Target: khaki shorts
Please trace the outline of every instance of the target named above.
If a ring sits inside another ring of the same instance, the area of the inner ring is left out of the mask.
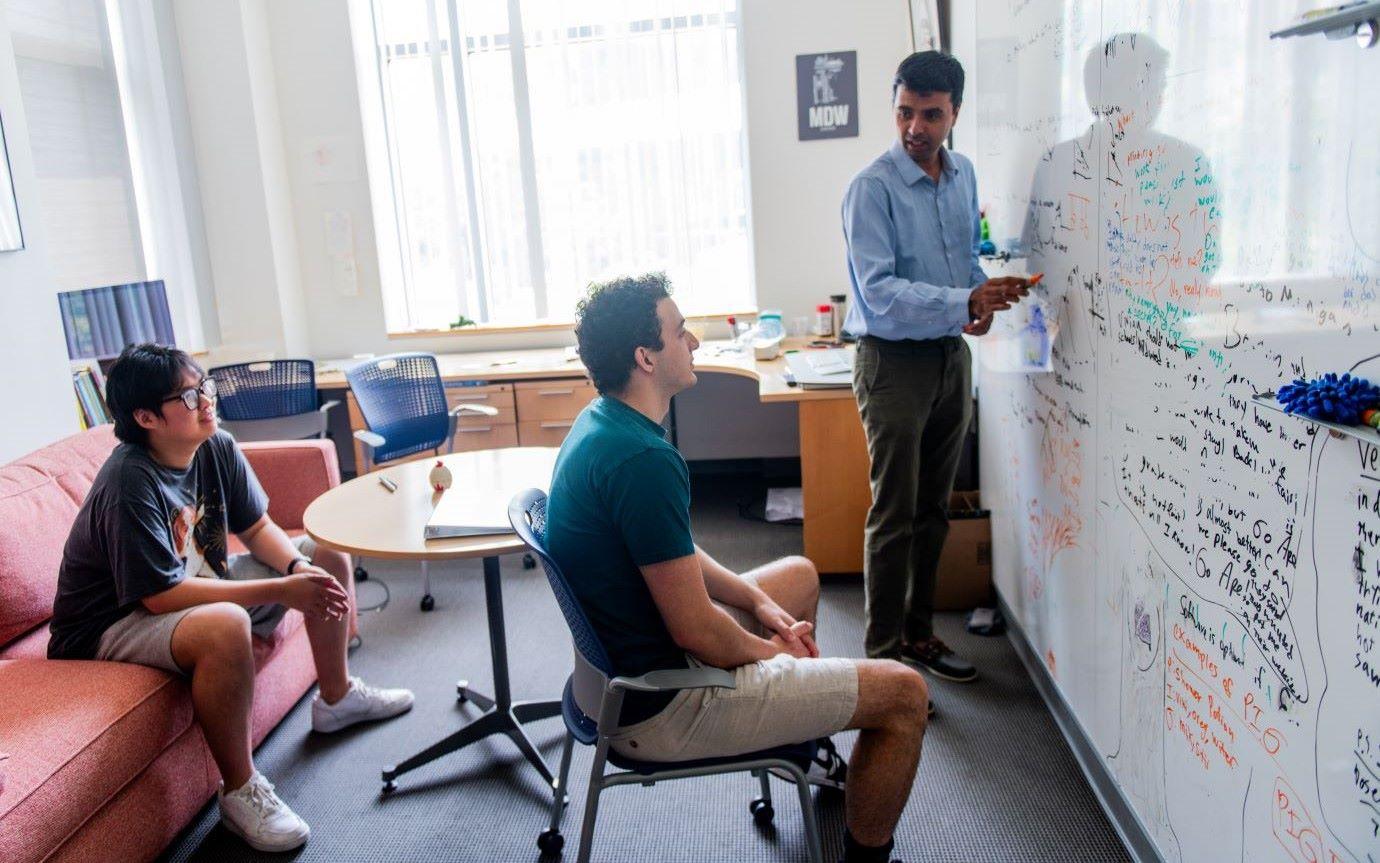
[[[707,688],[680,691],[662,712],[622,730],[611,741],[612,748],[626,757],[649,761],[681,761],[730,756],[825,737],[843,730],[856,710],[858,699],[858,672],[854,660],[839,657],[802,659],[783,654],[732,669],[737,688]],[[725,606],[725,610],[750,631],[762,636],[763,630],[750,613]],[[703,666],[691,657],[691,666]]]
[[[178,674],[187,673],[174,661],[171,644],[174,631],[186,615],[195,610],[197,606],[163,614],[151,614],[139,603],[129,614],[112,624],[100,637],[95,658],[99,660],[128,662],[159,668]],[[227,563],[226,580],[253,580],[283,577],[248,553],[229,556]],[[272,634],[286,613],[286,607],[277,604],[248,607],[253,635],[266,638]],[[316,544],[309,536],[303,535],[291,540],[299,552],[309,559],[315,555]]]

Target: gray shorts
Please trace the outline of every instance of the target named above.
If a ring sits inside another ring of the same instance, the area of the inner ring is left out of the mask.
[[[129,614],[112,624],[100,637],[95,658],[99,660],[128,662],[159,668],[178,674],[187,673],[174,661],[171,644],[174,631],[185,616],[195,610],[197,606],[163,614],[151,614],[139,603]],[[227,563],[227,580],[253,580],[283,577],[277,572],[246,553],[229,556]],[[278,603],[248,607],[253,634],[262,638],[271,636],[288,609]],[[309,559],[315,555],[316,544],[309,536],[303,535],[291,540],[299,552]]]
[[[732,669],[736,689],[711,688],[680,691],[664,710],[647,719],[621,730],[611,742],[612,748],[627,757],[651,761],[679,761],[728,756],[817,739],[842,731],[854,714],[858,700],[858,672],[854,660],[839,657],[803,659],[783,654]],[[721,605],[748,630],[764,636],[763,629],[749,612]],[[692,665],[702,665],[691,657]]]

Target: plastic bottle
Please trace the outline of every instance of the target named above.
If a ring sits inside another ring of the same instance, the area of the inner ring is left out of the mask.
[[[812,329],[812,334],[823,337],[833,337],[833,322],[832,305],[825,303],[817,305],[814,323]]]
[[[758,319],[757,337],[761,339],[768,339],[783,338],[785,334],[781,311],[768,309],[761,312]]]

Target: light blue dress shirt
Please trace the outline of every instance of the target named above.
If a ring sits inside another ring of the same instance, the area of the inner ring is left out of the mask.
[[[843,201],[842,212],[852,299],[846,316],[845,329],[854,335],[870,335],[887,340],[931,339],[958,334],[969,321],[968,300],[971,290],[988,279],[979,265],[980,221],[975,174],[969,159],[941,147],[942,170],[938,184],[909,157],[899,140],[852,180]]]

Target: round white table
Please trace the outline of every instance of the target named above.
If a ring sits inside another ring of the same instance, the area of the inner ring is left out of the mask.
[[[423,532],[441,495],[431,489],[427,477],[436,460],[428,458],[382,468],[330,489],[307,508],[302,521],[309,536],[324,546],[368,558],[436,561],[482,557],[495,695],[491,696],[475,691],[464,679],[457,684],[458,698],[474,702],[485,712],[453,734],[382,772],[385,793],[395,790],[396,777],[498,732],[508,735],[547,782],[554,785],[554,776],[521,725],[560,714],[560,700],[516,702],[511,701],[502,601],[499,556],[528,550],[512,530],[487,535],[428,540]],[[557,452],[555,448],[521,447],[440,455],[454,477],[452,487],[445,494],[475,495],[506,510],[507,502],[519,492],[532,487],[548,490]],[[392,491],[381,482],[386,478],[397,485]]]

